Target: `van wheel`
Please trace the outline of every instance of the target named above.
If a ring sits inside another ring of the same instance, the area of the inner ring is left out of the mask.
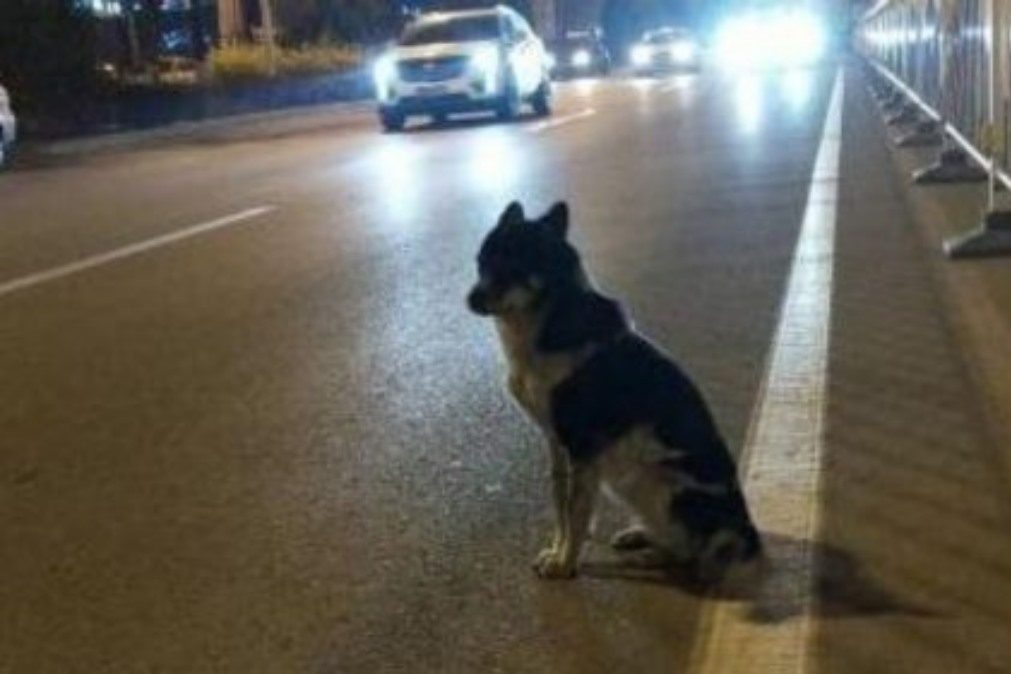
[[[551,112],[551,84],[545,79],[541,84],[531,99],[531,103],[535,114],[540,117],[550,116]]]
[[[507,80],[504,93],[496,109],[496,116],[503,121],[513,120],[519,115],[521,104],[520,98],[514,78],[511,75]]]
[[[381,125],[386,132],[396,132],[401,131],[404,127],[406,122],[406,118],[404,114],[398,110],[393,109],[381,110],[379,116]]]

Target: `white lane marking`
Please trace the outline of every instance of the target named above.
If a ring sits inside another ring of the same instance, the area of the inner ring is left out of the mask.
[[[254,218],[275,210],[276,206],[268,205],[249,209],[193,226],[107,252],[89,257],[64,265],[24,276],[0,283],[0,297],[101,266],[106,264],[168,245],[237,223]]]
[[[548,130],[593,116],[597,111],[593,108],[587,108],[578,112],[567,115],[556,117],[536,123],[528,127],[528,131],[532,133],[541,133]]]
[[[741,461],[744,489],[754,516],[767,541],[768,560],[755,587],[749,588],[750,601],[710,603],[704,613],[690,668],[694,674],[804,674],[810,670],[815,582],[814,540],[819,530],[824,419],[839,178],[844,83],[842,70],[836,76],[787,289],[764,380]]]

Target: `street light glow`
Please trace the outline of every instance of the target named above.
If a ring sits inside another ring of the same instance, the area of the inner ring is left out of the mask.
[[[723,63],[735,68],[778,67],[812,64],[824,55],[827,42],[825,27],[821,18],[809,12],[800,10],[786,13],[752,14],[728,20],[718,31],[716,43],[718,55]]]
[[[633,46],[630,53],[630,58],[633,65],[637,67],[643,67],[649,65],[651,60],[651,52],[650,48],[642,44],[638,44]]]

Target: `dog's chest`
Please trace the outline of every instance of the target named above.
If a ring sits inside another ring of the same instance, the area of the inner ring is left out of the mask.
[[[569,377],[578,366],[581,359],[577,354],[568,353],[546,354],[535,349],[539,325],[536,321],[524,319],[499,320],[496,324],[509,370],[508,384],[510,391],[527,413],[532,417],[546,430],[550,430],[551,416],[551,394],[555,387]]]

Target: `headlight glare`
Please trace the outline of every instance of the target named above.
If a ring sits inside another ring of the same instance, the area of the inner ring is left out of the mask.
[[[379,58],[376,62],[373,69],[373,75],[377,97],[382,102],[389,100],[392,96],[393,83],[396,73],[396,64],[394,59],[391,55],[387,54]]]
[[[632,47],[630,54],[632,64],[637,67],[641,67],[649,65],[652,57],[651,50],[645,45],[640,44]]]
[[[671,58],[677,63],[687,63],[693,60],[696,55],[696,45],[692,42],[688,40],[683,40],[673,44],[671,48]]]
[[[572,66],[579,68],[586,68],[590,66],[592,62],[592,56],[588,50],[584,49],[579,49],[572,54],[571,61]]]
[[[498,51],[494,48],[488,47],[475,52],[471,58],[471,63],[475,70],[485,76],[496,75],[499,65],[499,56]]]
[[[475,52],[471,57],[471,66],[474,72],[483,82],[485,90],[491,92],[495,91],[498,78],[498,74],[500,66],[500,56],[498,50],[493,47],[485,47]]]

